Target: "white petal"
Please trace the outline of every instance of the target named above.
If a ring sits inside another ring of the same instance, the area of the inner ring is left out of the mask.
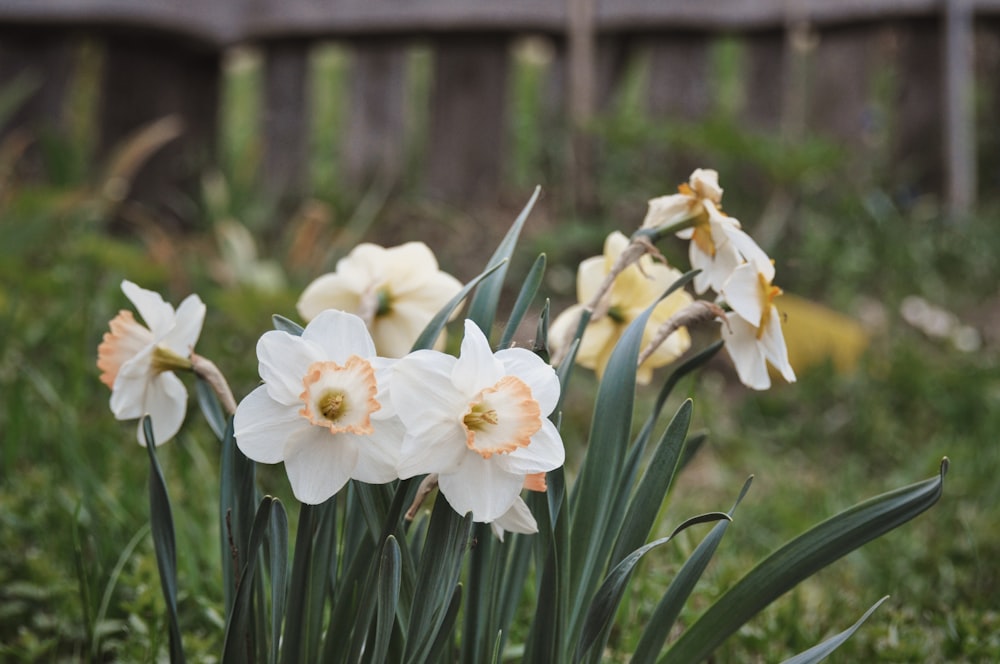
[[[459,425],[449,427],[442,425],[417,437],[407,431],[402,444],[397,471],[399,477],[403,479],[429,473],[451,473],[456,472],[469,451],[463,429]]]
[[[174,321],[174,310],[172,306],[164,301],[160,294],[140,287],[131,281],[123,280],[121,287],[123,292],[135,306],[146,325],[153,333],[154,337],[159,340],[169,331]]]
[[[465,320],[465,334],[461,347],[460,355],[451,372],[451,380],[457,390],[465,396],[472,397],[480,390],[493,385],[504,376],[503,366],[495,357],[486,337],[476,324],[470,320]]]
[[[399,476],[404,478],[423,473],[450,469],[456,462],[456,458],[467,451],[461,419],[468,402],[455,388],[451,380],[452,367],[458,362],[454,357],[428,350],[415,352],[401,359],[392,367],[388,390],[390,407],[402,421],[407,433],[400,454]]]
[[[538,403],[543,417],[549,415],[555,407],[558,401],[560,393],[560,386],[558,377],[553,368],[534,353],[524,348],[512,348],[499,351],[494,356],[502,363],[504,374],[516,376],[527,384],[531,390],[532,396]]]
[[[547,419],[543,419],[541,429],[531,437],[529,446],[518,448],[509,454],[497,455],[492,458],[499,467],[509,473],[522,476],[530,474],[550,471],[564,464],[565,456],[565,451],[561,437],[555,426]]]
[[[727,238],[745,259],[755,267],[765,278],[769,282],[773,281],[775,274],[774,265],[770,258],[750,236],[742,230],[734,228],[729,228],[724,231]]]
[[[408,302],[395,302],[390,313],[376,318],[373,324],[372,334],[377,352],[383,356],[397,358],[402,357],[412,350],[413,345],[435,313]]]
[[[608,273],[605,263],[605,257],[601,255],[586,259],[579,264],[577,275],[577,299],[579,303],[586,304],[595,296]]]
[[[733,313],[729,313],[726,317],[728,324],[722,323],[722,334],[727,352],[730,356],[741,382],[752,389],[763,390],[770,388],[770,381],[764,356],[756,337],[757,328],[744,321],[741,317]]]
[[[745,263],[734,271],[725,284],[722,290],[726,303],[740,316],[747,322],[755,327],[759,326],[764,312],[764,303],[761,296],[761,284],[758,271],[753,264]]]
[[[491,524],[493,531],[502,542],[504,531],[525,534],[530,534],[538,532],[537,523],[523,499],[518,497],[514,502],[509,510]]]
[[[564,352],[564,348],[569,345],[575,333],[580,321],[580,317],[584,309],[584,305],[578,304],[570,307],[562,312],[554,319],[550,325],[548,335],[548,344],[551,351],[555,354]]]
[[[718,183],[718,172],[712,169],[704,169],[698,168],[692,174],[689,179],[689,185],[694,192],[700,197],[705,198],[717,204],[721,201],[723,190]]]
[[[360,293],[350,289],[348,282],[340,275],[333,273],[329,273],[319,277],[309,284],[301,295],[297,304],[297,310],[304,320],[310,321],[326,309],[336,309],[346,311],[357,312],[360,308]]]
[[[112,394],[110,400],[110,408],[115,417],[120,420],[132,419],[142,417],[146,412],[145,396],[148,386],[154,375],[151,368],[151,360],[154,346],[147,346],[120,367],[112,389]]]
[[[767,323],[760,342],[764,356],[782,375],[788,383],[795,382],[796,376],[789,362],[787,349],[781,327],[781,316],[775,307],[771,306]]]
[[[331,360],[342,364],[352,355],[367,358],[375,355],[375,346],[363,320],[354,314],[335,310],[328,310],[320,313],[307,325],[302,334],[302,339],[315,343],[323,352],[323,359]]]
[[[256,350],[259,361],[259,372],[272,398],[282,404],[289,405],[300,403],[300,397],[304,390],[302,379],[306,376],[309,366],[314,362],[326,360],[321,348],[304,339],[282,331],[273,330],[264,333],[258,341]]]
[[[421,350],[400,359],[392,368],[389,379],[388,390],[392,408],[402,420],[409,431],[418,431],[429,422],[441,419],[454,419],[456,424],[467,405],[464,395],[458,392],[452,382],[451,376],[457,361],[454,357],[431,350]]]
[[[261,463],[277,463],[283,460],[285,441],[289,436],[300,428],[313,426],[299,414],[297,406],[289,406],[278,403],[269,396],[266,386],[261,385],[243,399],[238,406],[234,418],[234,433],[238,447],[247,457]]]
[[[398,297],[407,295],[417,290],[425,290],[433,276],[439,273],[437,260],[430,248],[424,242],[414,241],[386,249],[382,265],[383,281],[388,284],[393,295]]]
[[[439,474],[439,489],[453,509],[461,515],[472,512],[474,521],[481,522],[494,521],[508,511],[518,497],[525,477],[505,472],[488,460],[473,452],[468,452],[456,474]]]
[[[397,467],[399,462],[405,430],[399,418],[392,419],[373,421],[375,431],[369,435],[356,437],[356,447],[359,454],[356,466],[352,474],[353,479],[369,483],[385,483],[398,478]]]
[[[157,375],[147,386],[144,401],[144,414],[150,414],[155,444],[158,446],[170,440],[177,434],[185,418],[187,407],[187,392],[181,380],[170,371]],[[145,444],[145,437],[140,418],[137,434],[140,444]]]
[[[189,295],[178,307],[173,327],[160,342],[182,357],[189,357],[200,335],[206,311],[205,305],[197,295]]]
[[[284,452],[285,466],[295,497],[301,502],[314,505],[322,503],[334,495],[346,484],[355,468],[359,452],[348,434],[336,435],[321,427],[309,427],[300,430],[287,440]]]
[[[641,227],[646,229],[673,224],[691,218],[694,213],[694,207],[697,201],[689,196],[679,193],[651,199],[648,203],[648,211]]]

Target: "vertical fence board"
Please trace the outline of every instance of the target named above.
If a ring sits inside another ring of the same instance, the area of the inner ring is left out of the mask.
[[[498,196],[505,140],[508,60],[508,37],[499,35],[435,37],[430,102],[430,127],[426,158],[427,170],[427,191],[433,196],[456,202],[489,202]]]
[[[78,45],[75,38],[60,31],[16,29],[8,27],[0,31],[0,93],[17,96],[17,102],[6,108],[0,108],[0,143],[15,131],[19,133],[20,149],[26,150],[17,157],[19,175],[31,179],[42,178],[44,169],[43,158],[36,141],[52,133],[58,134],[64,129],[67,93],[74,69],[74,53]]]
[[[804,127],[807,134],[834,141],[846,154],[850,167],[847,172],[856,181],[871,182],[879,163],[875,153],[877,146],[874,136],[876,131],[875,76],[887,65],[878,49],[879,31],[875,24],[859,24],[821,32],[811,57]]]
[[[907,198],[924,194],[940,194],[943,177],[941,30],[939,22],[930,20],[915,20],[898,23],[894,28],[898,41],[898,84],[895,105],[891,110],[895,127],[892,152],[895,169],[893,180],[898,193]]]
[[[281,198],[302,196],[308,187],[309,144],[310,130],[308,78],[310,43],[305,41],[283,41],[267,42],[264,47],[264,98],[262,107],[263,153],[261,168],[262,185],[269,195]]]
[[[373,39],[353,42],[351,46],[350,95],[348,121],[343,151],[346,180],[359,190],[375,184],[381,187],[394,188],[401,181],[404,171],[407,142],[407,77],[408,47],[406,43],[388,39]]]
[[[783,31],[766,31],[747,34],[743,39],[744,65],[744,82],[743,117],[750,128],[778,132],[782,126],[785,102],[784,97],[787,78],[785,35]]]
[[[976,52],[975,56],[977,100],[975,121],[978,152],[977,159],[978,184],[981,195],[995,195],[1000,189],[1000,119],[1000,31],[1000,18],[992,17],[977,19],[976,32]]]
[[[702,33],[668,33],[660,36],[645,38],[649,59],[646,104],[650,119],[657,123],[690,123],[705,119],[712,109],[712,88],[710,83],[711,41],[709,35]],[[684,182],[694,169],[705,165],[703,156],[683,150],[683,146],[670,145],[666,151],[659,151],[650,158],[664,183]]]
[[[107,38],[99,118],[99,154],[107,157],[133,132],[169,114],[176,114],[185,126],[183,135],[160,150],[141,167],[132,183],[129,198],[147,205],[154,210],[159,220],[179,225],[188,224],[197,217],[194,201],[199,191],[199,176],[205,165],[213,160],[216,146],[219,100],[220,56],[218,52],[185,48],[173,41],[116,34]]]
[[[945,188],[948,211],[952,216],[960,216],[968,213],[974,205],[976,188],[975,123],[974,102],[975,98],[974,45],[973,18],[971,5],[965,0],[952,0],[945,5],[944,20],[944,45],[943,54],[944,92]]]

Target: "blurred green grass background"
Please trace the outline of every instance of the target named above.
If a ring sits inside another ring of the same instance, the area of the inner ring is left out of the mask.
[[[986,197],[974,218],[950,221],[932,198],[906,199],[878,177],[878,163],[861,182],[836,146],[816,140],[784,141],[745,132],[726,104],[703,122],[667,127],[655,125],[635,111],[639,82],[631,82],[617,105],[594,126],[604,166],[597,180],[599,213],[579,216],[551,195],[530,219],[518,260],[526,267],[540,250],[549,253],[546,286],[557,311],[571,299],[577,261],[598,253],[606,232],[636,228],[650,197],[671,192],[677,183],[660,181],[650,163],[683,155],[720,171],[728,207],[777,259],[781,286],[863,321],[872,342],[853,370],[843,371],[823,359],[799,370],[800,382],[757,395],[739,387],[724,361],[716,362],[680,390],[695,399],[696,426],[709,431],[709,442],[682,477],[662,518],[664,531],[692,513],[728,508],[747,475],[755,474],[754,486],[688,610],[688,619],[768,552],[810,525],[862,499],[935,474],[942,455],[953,460],[944,496],[934,510],[829,568],[779,601],[716,653],[715,662],[776,662],[849,625],[884,593],[893,596],[830,662],[992,662],[1000,660],[999,558],[1000,382],[997,353],[1000,321],[998,199]],[[86,116],[72,141],[44,145],[51,180],[43,184],[4,180],[0,205],[0,661],[155,661],[167,652],[162,604],[147,524],[147,458],[135,444],[133,425],[114,421],[94,361],[107,321],[128,304],[118,287],[125,277],[176,302],[189,292],[200,293],[209,309],[199,350],[222,367],[239,399],[257,383],[254,345],[275,312],[292,317],[299,290],[362,238],[389,244],[422,238],[438,253],[442,266],[464,280],[475,275],[537,181],[542,164],[558,158],[558,139],[538,127],[543,78],[532,59],[520,60],[514,72],[513,157],[508,165],[511,205],[489,210],[463,210],[422,200],[411,183],[391,200],[340,186],[334,144],[345,113],[337,90],[344,84],[344,55],[333,46],[316,53],[315,138],[311,208],[285,216],[257,193],[254,180],[259,153],[253,99],[259,90],[260,69],[252,54],[235,54],[226,74],[221,169],[207,178],[201,218],[186,236],[167,235],[153,226],[113,226],[95,169],[89,166]],[[186,646],[193,661],[213,661],[222,640],[215,439],[194,411],[182,431],[160,454],[171,488],[178,533],[180,604]],[[609,661],[625,661],[644,618],[698,539],[685,533],[676,548],[651,557],[633,583],[610,643]],[[257,237],[261,260],[276,261],[285,280],[266,289],[228,276],[215,231],[225,219],[237,219]],[[914,295],[943,308],[978,334],[978,347],[929,334],[903,318],[900,307]],[[593,382],[581,375],[566,408],[564,434],[572,456],[584,445]],[[264,490],[288,497],[281,466],[259,469]],[[414,96],[426,95],[427,55],[414,57]],[[683,245],[664,245],[666,256],[684,265]],[[407,177],[419,172],[419,144]]]

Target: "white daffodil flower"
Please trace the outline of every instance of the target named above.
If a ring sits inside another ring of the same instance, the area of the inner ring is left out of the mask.
[[[429,350],[417,351],[399,360],[392,368],[388,392],[393,409],[406,429],[399,467],[399,477],[406,478],[426,473],[437,473],[439,490],[458,514],[472,512],[475,522],[493,522],[499,519],[511,529],[530,526],[516,507],[520,491],[527,483],[530,489],[536,474],[555,469],[564,463],[564,449],[559,433],[548,417],[558,402],[560,387],[555,371],[532,352],[521,348],[509,348],[493,353],[485,336],[473,322],[467,321],[459,358]]]
[[[654,260],[652,256],[645,255],[618,275],[606,296],[607,308],[606,314],[593,318],[584,332],[575,362],[602,376],[614,347],[629,324],[667,290],[682,274],[677,270]],[[580,264],[577,277],[577,296],[580,303],[590,302],[620,255],[629,244],[629,239],[619,232],[613,232],[605,241],[603,256],[588,258]],[[681,328],[669,336],[638,369],[637,382],[644,385],[650,382],[654,369],[672,362],[690,347],[691,340],[687,329]],[[643,334],[642,348],[649,343],[663,323],[694,300],[689,293],[679,289],[659,303],[651,314]],[[585,304],[579,304],[570,307],[556,318],[550,327],[549,340],[555,347],[572,338]]]
[[[128,420],[151,416],[155,444],[159,445],[174,437],[182,425],[187,409],[187,390],[172,370],[186,370],[191,368],[190,356],[200,334],[206,310],[198,295],[189,295],[176,310],[158,294],[125,280],[120,287],[144,320],[145,326],[136,321],[131,311],[121,310],[111,322],[98,349],[97,367],[103,372],[99,379],[111,389],[110,408],[117,420]],[[146,445],[141,420],[137,429],[138,443]]]
[[[308,285],[296,305],[300,314],[308,322],[325,309],[337,309],[357,314],[367,325],[380,355],[387,357],[400,357],[407,353],[425,327],[444,305],[461,290],[462,284],[455,278],[439,269],[436,257],[423,242],[410,242],[389,249],[370,243],[359,244],[349,255],[338,261],[335,272],[321,276]]]
[[[654,198],[649,201],[647,214],[641,228],[657,228],[676,224],[686,220],[705,217],[705,202],[711,203],[716,208],[720,206],[723,190],[718,183],[718,172],[711,169],[696,169],[689,178],[689,182],[678,186],[678,193]]]
[[[265,381],[238,404],[234,421],[234,432],[239,449],[249,458],[262,463],[284,463],[295,497],[305,504],[320,504],[336,494],[350,478],[369,483],[384,483],[397,478],[395,469],[402,430],[396,418],[381,419],[374,416],[380,409],[379,378],[387,369],[387,361],[375,357],[375,346],[362,320],[353,314],[331,310],[322,313],[308,324],[300,337],[281,331],[267,331],[257,343],[260,376]]]
[[[775,367],[788,382],[793,382],[797,379],[789,362],[787,349],[781,327],[781,317],[773,301],[783,291],[772,283],[775,272],[772,262],[746,262],[736,269],[724,285],[722,293],[733,312],[727,314],[722,330],[726,350],[732,359],[741,382],[753,389],[761,390],[768,389],[771,383],[767,368],[768,362]]]

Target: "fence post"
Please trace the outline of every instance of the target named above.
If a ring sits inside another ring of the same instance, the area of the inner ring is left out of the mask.
[[[360,192],[373,184],[388,191],[396,187],[403,177],[407,147],[407,80],[408,44],[391,38],[373,39],[352,41],[349,81],[350,104],[343,146],[345,177],[349,184]]]
[[[509,64],[507,35],[466,35],[434,37],[430,108],[430,128],[426,151],[426,186],[430,195],[454,202],[489,202],[495,200],[498,194],[506,142],[507,78]]]
[[[262,113],[263,149],[261,172],[263,188],[271,196],[281,200],[294,200],[306,193],[309,183],[309,141],[311,121],[309,110],[308,82],[310,43],[302,40],[276,40],[264,44],[264,77]]]
[[[977,92],[982,95],[983,101],[976,106],[982,112],[977,114],[976,122],[978,187],[981,192],[989,192],[992,197],[1000,188],[1000,114],[1000,78],[997,74],[1000,69],[1000,17],[977,17],[975,38],[976,42],[976,53],[975,60]]]
[[[894,104],[890,112],[896,125],[893,138],[892,161],[896,192],[905,199],[928,193],[940,194],[943,180],[942,95],[941,28],[939,20],[917,20],[899,22],[894,29],[899,47],[897,66],[899,86]]]
[[[167,115],[174,114],[180,118],[184,131],[181,137],[159,150],[137,173],[131,184],[128,198],[152,210],[154,220],[176,226],[189,226],[198,217],[196,203],[200,185],[200,175],[206,165],[214,160],[216,143],[221,53],[217,50],[149,36],[115,34],[107,37],[99,119],[99,154],[106,158],[134,131]]]
[[[976,180],[975,115],[974,39],[972,7],[967,0],[946,0],[944,19],[944,132],[946,165],[945,169],[947,209],[951,216],[958,217],[968,214],[975,204]]]
[[[16,156],[19,176],[35,179],[43,178],[45,167],[41,151],[37,143],[39,139],[63,131],[65,122],[67,93],[73,74],[79,42],[75,37],[62,31],[6,27],[0,34],[0,92],[15,102],[11,107],[0,109],[0,144],[17,132],[18,145],[7,148],[21,152]]]

